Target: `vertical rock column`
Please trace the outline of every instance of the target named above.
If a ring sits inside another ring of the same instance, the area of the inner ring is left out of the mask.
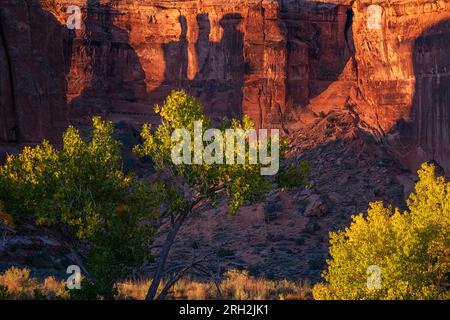
[[[244,91],[243,111],[253,119],[257,127],[266,126],[264,127],[281,128],[282,115],[286,100],[287,56],[286,38],[287,32],[285,27],[280,17],[280,10],[278,2],[270,1],[265,1],[249,6],[246,19],[245,32],[245,55],[246,69]]]

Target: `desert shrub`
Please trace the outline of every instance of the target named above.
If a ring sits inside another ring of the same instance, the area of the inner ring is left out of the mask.
[[[312,235],[319,231],[321,227],[320,226],[317,222],[318,221],[314,221],[310,220],[305,227],[305,232]]]
[[[147,247],[152,235],[152,229],[149,224],[154,216],[154,210],[158,205],[158,185],[137,180],[130,174],[124,173],[121,169],[121,143],[113,139],[113,126],[111,122],[102,121],[99,117],[94,117],[90,140],[84,139],[75,127],[69,127],[63,136],[63,145],[61,151],[56,150],[46,141],[34,147],[25,147],[20,155],[8,156],[6,163],[0,169],[0,199],[4,202],[6,211],[19,221],[26,215],[34,217],[37,224],[52,226],[69,234],[75,239],[88,239],[91,243],[91,249],[87,258],[88,269],[102,295],[113,296],[111,291],[114,280],[127,275],[130,269],[139,266],[148,255],[149,251]]]
[[[12,296],[13,295],[16,297],[28,298],[32,298],[34,295],[34,289],[37,289],[38,281],[30,276],[30,270],[25,268],[26,269],[21,269],[16,267],[12,267],[4,272],[0,277],[0,285],[4,286]]]
[[[307,185],[307,180],[309,176],[311,168],[310,162],[306,160],[302,160],[299,164],[292,164],[281,170],[276,177],[276,181],[278,185],[281,189],[304,187],[308,186]]]
[[[283,207],[281,199],[279,197],[269,202],[264,205],[264,218],[265,222],[269,223],[277,218],[279,213],[283,211]]]
[[[314,290],[314,298],[319,299],[446,299],[450,298],[445,284],[448,280],[450,244],[450,183],[446,183],[443,177],[436,177],[434,165],[424,164],[419,171],[419,180],[407,203],[409,210],[404,212],[390,206],[386,207],[380,202],[371,203],[366,217],[362,214],[355,216],[349,228],[336,232],[330,233],[330,253],[331,259],[327,260],[328,266],[323,275],[329,284],[317,286]],[[381,272],[379,286],[368,286],[368,266],[377,266]]]
[[[68,293],[66,285],[66,281],[57,280],[57,279],[52,276],[49,276],[44,279],[41,286],[40,290],[44,296],[48,299],[65,299],[68,297]]]
[[[133,299],[140,300],[144,300],[152,280],[127,280],[121,282],[117,284],[117,298],[123,300],[128,300]]]
[[[221,248],[217,250],[216,255],[221,258],[226,257],[234,256],[235,255],[235,251],[231,249],[223,248]]]
[[[25,268],[26,269],[20,269],[16,267],[12,267],[4,272],[0,277],[0,283],[9,293],[10,298],[26,299],[30,299],[34,298],[34,291],[38,285],[38,281],[30,276],[30,270]]]

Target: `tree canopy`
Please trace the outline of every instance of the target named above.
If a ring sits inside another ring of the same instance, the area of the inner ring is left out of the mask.
[[[328,266],[323,275],[329,284],[316,286],[314,290],[314,298],[319,299],[446,299],[450,297],[446,288],[448,280],[450,244],[450,183],[446,183],[443,177],[436,177],[434,165],[424,164],[418,172],[419,180],[407,203],[409,209],[404,212],[380,202],[371,203],[367,215],[361,214],[354,216],[351,225],[344,230],[330,233],[330,251],[331,259],[327,260]],[[378,268],[380,272],[379,287],[370,286],[372,267]]]

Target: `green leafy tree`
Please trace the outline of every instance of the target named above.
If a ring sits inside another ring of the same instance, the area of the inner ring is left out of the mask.
[[[331,259],[327,261],[328,267],[323,274],[328,283],[327,285],[319,285],[314,288],[314,299],[450,299],[446,286],[449,271],[450,235],[450,183],[446,183],[443,177],[436,177],[434,165],[424,164],[418,173],[419,179],[408,201],[408,211],[402,212],[396,208],[386,207],[380,202],[371,203],[366,217],[361,214],[354,217],[350,227],[344,230],[330,233],[330,251]],[[370,266],[376,266],[380,269],[379,287],[367,285],[371,281]]]
[[[276,177],[276,181],[278,185],[281,189],[285,189],[303,187],[303,188],[308,186],[307,181],[310,173],[311,167],[310,162],[306,160],[302,160],[297,164],[291,164],[285,168],[281,171],[279,173]]]
[[[162,122],[153,133],[149,124],[144,125],[141,134],[144,143],[134,149],[141,156],[148,156],[154,161],[156,168],[165,178],[166,195],[164,201],[166,205],[163,216],[168,220],[169,230],[157,263],[157,268],[147,295],[147,300],[156,298],[159,285],[165,273],[165,265],[170,250],[179,230],[188,217],[195,211],[198,206],[206,201],[215,204],[219,195],[226,196],[230,214],[236,214],[240,206],[247,200],[256,199],[270,189],[271,184],[260,174],[261,164],[249,164],[248,160],[244,164],[224,165],[213,163],[208,164],[203,161],[199,164],[175,164],[172,160],[172,151],[176,146],[176,142],[172,141],[172,134],[176,129],[185,128],[193,139],[187,147],[193,159],[195,142],[207,146],[202,137],[207,129],[211,128],[211,121],[205,116],[202,104],[196,99],[181,91],[173,91],[162,106],[156,106],[155,111],[161,116]],[[224,136],[227,128],[247,130],[253,128],[253,124],[248,117],[244,117],[242,121],[234,120],[222,123],[220,131]],[[202,134],[194,133],[194,121],[202,121]],[[251,143],[247,141],[245,157],[249,157],[249,144]],[[168,289],[166,285],[159,297],[163,298]],[[174,279],[179,278],[181,274],[177,274]],[[170,286],[175,281],[168,281]],[[268,141],[261,141],[258,143],[268,143]],[[225,157],[225,150],[221,150],[223,154]]]
[[[5,205],[5,210],[19,221],[27,214],[35,219],[37,224],[52,226],[72,236],[72,239],[88,239],[92,245],[87,258],[87,272],[89,276],[84,283],[95,287],[93,291],[106,298],[112,298],[114,281],[128,274],[131,268],[139,266],[149,254],[148,244],[153,234],[153,229],[149,223],[153,220],[158,204],[158,185],[137,180],[130,174],[125,174],[121,169],[121,143],[112,138],[113,126],[111,122],[102,121],[99,117],[94,117],[91,138],[85,141],[76,128],[71,127],[64,133],[62,151],[56,150],[46,141],[34,147],[25,147],[22,152],[16,156],[9,156],[5,164],[0,169],[0,199]]]

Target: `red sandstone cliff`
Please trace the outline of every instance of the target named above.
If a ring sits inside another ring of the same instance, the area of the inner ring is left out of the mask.
[[[395,1],[375,0],[361,0],[355,2],[353,6],[355,17],[353,26],[355,43],[358,80],[358,86],[363,102],[360,102],[361,110],[372,119],[371,123],[378,126],[386,134],[393,151],[405,162],[415,168],[419,163],[432,159],[438,162],[450,173],[450,19],[450,1],[421,0],[417,1],[399,0]],[[368,4],[376,4],[383,8],[381,27],[379,30],[367,30],[366,18]]]
[[[354,1],[240,0],[169,1],[141,0],[118,1],[80,0],[3,0],[0,6],[0,142],[30,142],[48,138],[55,139],[69,122],[84,126],[92,114],[100,114],[115,121],[122,120],[138,123],[157,120],[152,113],[151,104],[161,102],[171,89],[182,88],[197,96],[205,103],[208,112],[212,117],[250,115],[259,126],[283,128],[288,134],[307,123],[321,112],[353,105],[362,118],[384,136],[401,159],[414,166],[418,161],[434,159],[450,170],[449,72],[450,64],[449,34],[450,2],[445,0],[358,0]],[[75,32],[66,29],[64,7],[75,4],[80,5],[83,13],[82,29]],[[374,3],[382,8],[380,29],[373,29],[367,27],[368,7]]]

